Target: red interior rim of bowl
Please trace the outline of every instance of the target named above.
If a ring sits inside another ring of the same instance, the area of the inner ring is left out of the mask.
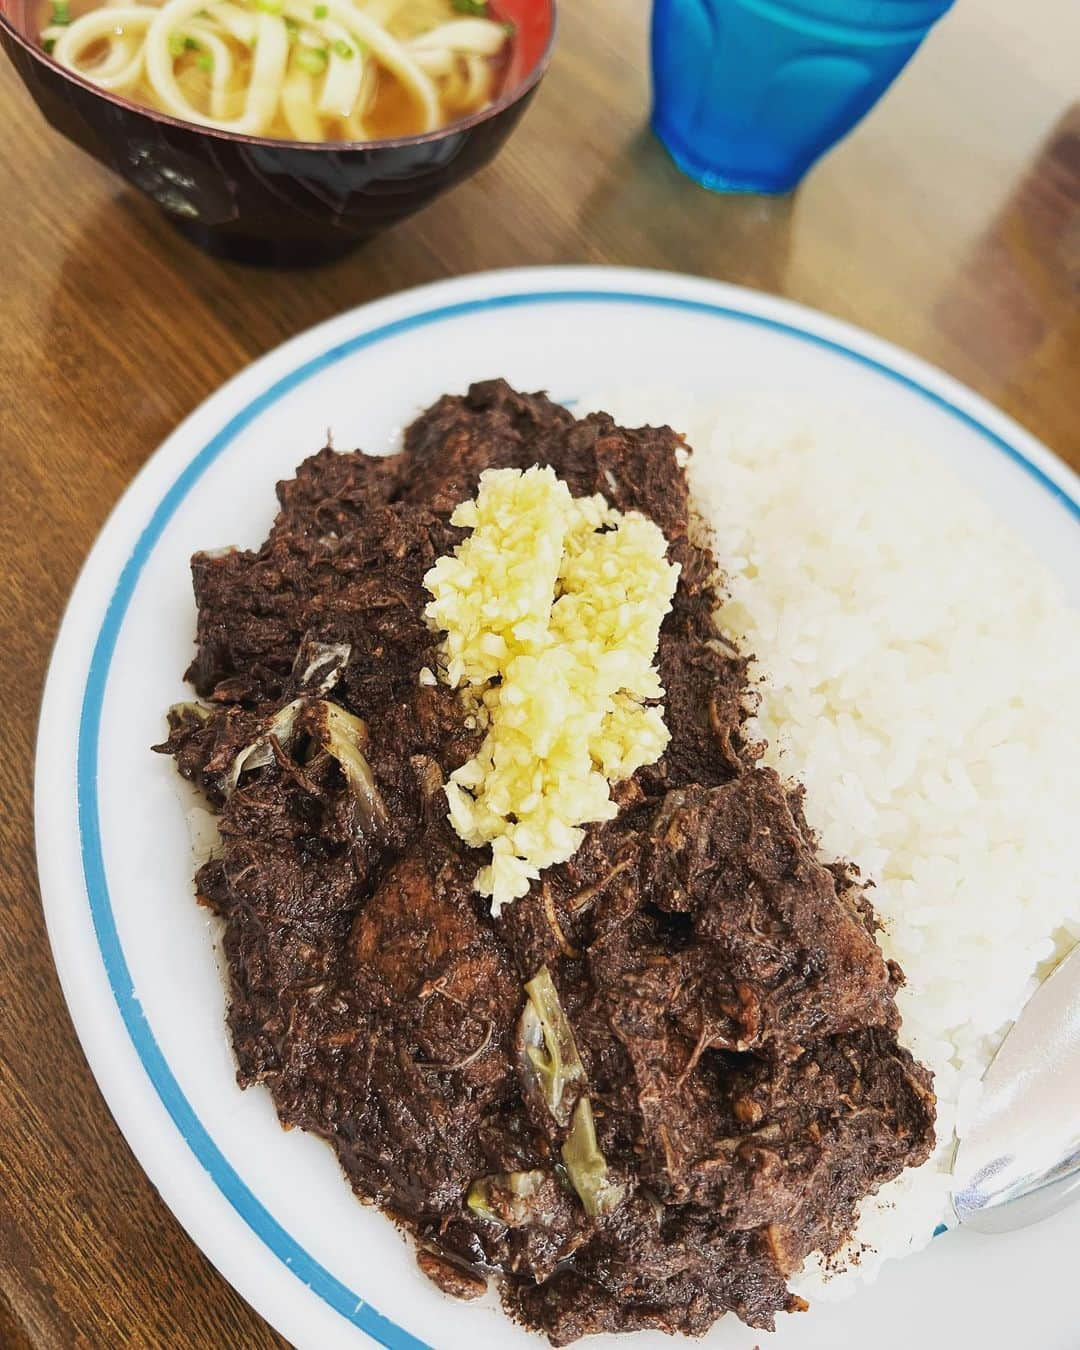
[[[34,21],[35,0],[0,0],[0,24],[30,57],[98,97],[153,121],[210,137],[259,147],[301,149],[335,153],[350,150],[405,147],[426,144],[471,128],[499,115],[526,95],[541,79],[549,63],[557,28],[557,0],[493,0],[497,17],[515,24],[515,40],[502,94],[489,107],[434,131],[399,138],[357,142],[347,141],[306,142],[243,134],[187,122],[108,91],[53,61],[38,44]]]

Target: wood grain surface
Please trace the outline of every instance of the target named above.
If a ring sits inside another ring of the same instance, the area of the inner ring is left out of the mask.
[[[440,277],[505,265],[585,261],[678,269],[778,292],[854,321],[919,353],[974,386],[1080,468],[1080,84],[1080,9],[1075,0],[1045,0],[1038,8],[1001,0],[957,4],[881,107],[787,199],[711,196],[679,175],[647,130],[646,0],[564,0],[561,38],[551,71],[525,121],[493,168],[400,228],[326,270],[273,274],[220,264],[181,241],[155,210],[47,129],[7,65],[0,72],[0,1052],[0,1346],[17,1350],[59,1347],[266,1347],[283,1343],[212,1270],[147,1183],[107,1112],[79,1050],[52,966],[36,888],[31,809],[32,750],[42,680],[64,602],[94,536],[126,483],[178,420],[248,361],[304,327],[358,303]]]

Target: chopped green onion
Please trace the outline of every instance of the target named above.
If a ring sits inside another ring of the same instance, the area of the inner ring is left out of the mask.
[[[527,998],[518,1027],[518,1047],[527,1086],[534,1090],[557,1123],[564,1126],[569,1125],[574,1085],[585,1080],[585,1073],[571,1025],[563,1009],[549,970],[546,964],[524,987]]]
[[[533,1225],[542,1226],[552,1218],[542,1207],[544,1192],[548,1174],[541,1170],[497,1174],[481,1178],[473,1182],[466,1197],[470,1209],[481,1218],[512,1228]]]
[[[207,73],[213,72],[213,57],[208,53],[203,53],[196,58],[196,64],[199,69]]]
[[[314,18],[317,20],[322,20],[328,17],[329,12],[329,8],[327,4],[320,3],[314,6]]]
[[[66,26],[71,24],[72,20],[69,7],[68,0],[55,0],[52,11],[51,22],[53,25]]]
[[[452,8],[459,13],[481,17],[488,17],[488,6],[485,0],[452,0]]]
[[[52,53],[56,44],[56,38],[45,38],[43,45],[44,51],[48,54]]]
[[[300,30],[300,24],[294,19],[286,16],[284,22],[289,41],[292,42],[296,41]]]
[[[260,11],[270,15],[277,15],[282,12],[284,4],[284,0],[255,0],[255,7]]]
[[[169,35],[168,42],[169,53],[174,57],[179,57],[186,51],[199,51],[201,47],[200,43],[194,37],[174,32]]]
[[[334,52],[343,59],[352,59],[356,54],[355,49],[348,43],[342,39],[336,39],[332,45]]]
[[[381,834],[388,820],[387,811],[374,779],[370,765],[363,752],[368,747],[369,735],[367,723],[330,701],[320,700],[317,704],[322,724],[318,730],[312,727],[312,735],[338,763],[359,809],[359,815],[366,828],[376,826]]]
[[[297,67],[306,73],[313,75],[321,74],[326,68],[328,57],[327,50],[320,48],[301,47],[296,50],[294,58]]]
[[[598,1145],[590,1099],[582,1096],[577,1102],[570,1131],[562,1150],[562,1157],[571,1181],[581,1200],[587,1215],[593,1217],[611,1212],[621,1203],[625,1195],[625,1187],[613,1183],[609,1177],[607,1163]]]
[[[196,723],[203,725],[207,722],[212,714],[212,710],[205,705],[195,702],[181,702],[171,706],[168,711],[168,716],[170,720],[170,727],[175,729],[186,724]]]

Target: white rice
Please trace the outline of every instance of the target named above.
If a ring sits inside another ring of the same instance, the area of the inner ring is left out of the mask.
[[[685,431],[696,452],[689,468],[698,507],[715,531],[714,545],[732,595],[718,617],[724,630],[758,658],[762,701],[752,728],[770,742],[766,760],[807,787],[806,812],[827,856],[852,859],[875,884],[870,896],[884,925],[880,945],[903,966],[908,982],[899,995],[905,1044],[936,1072],[940,1143],[932,1159],[865,1201],[854,1241],[862,1256],[837,1279],[811,1261],[797,1286],[807,1296],[836,1295],[876,1273],[885,1259],[919,1249],[949,1217],[946,1197],[956,1126],[970,1110],[981,1074],[1036,981],[1080,936],[1080,615],[1068,608],[1060,583],[947,468],[881,427],[835,409],[784,410],[757,397],[703,412],[681,398],[637,394],[589,400],[626,424],[670,423]]]

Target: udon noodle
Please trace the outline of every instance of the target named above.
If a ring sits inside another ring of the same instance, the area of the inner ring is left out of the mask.
[[[432,131],[489,104],[496,92],[514,28],[494,20],[484,0],[164,0],[164,4],[107,0],[73,16],[65,0],[54,0],[40,37],[57,62],[102,87],[191,123],[239,133],[308,141],[369,140]]]

